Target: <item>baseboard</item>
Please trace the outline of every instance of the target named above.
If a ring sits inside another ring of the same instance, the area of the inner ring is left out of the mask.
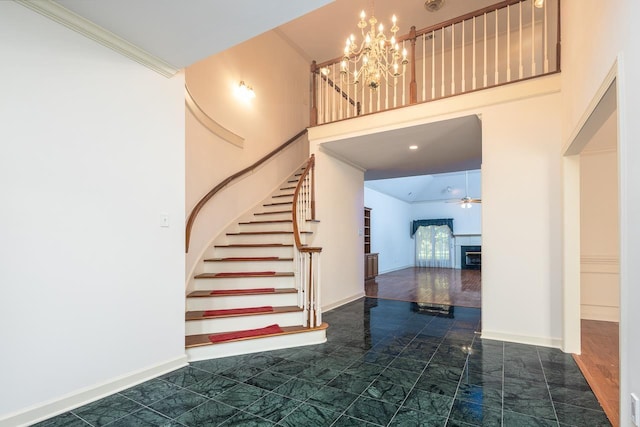
[[[365,296],[365,292],[360,292],[360,293],[342,300],[336,302],[322,307],[322,309],[323,313],[339,307],[343,305],[347,304],[361,298]]]
[[[99,385],[85,388],[56,399],[36,405],[16,413],[10,414],[0,420],[0,427],[6,427],[27,426],[67,412],[74,409],[136,385],[187,365],[187,357],[184,355],[177,358],[152,367],[140,370],[103,383]]]
[[[415,265],[411,265],[408,265],[390,269],[382,271],[379,271],[379,274],[384,274],[393,272],[406,269],[415,267]]]
[[[483,330],[482,333],[481,338],[486,339],[497,340],[516,343],[539,346],[555,348],[562,348],[562,339],[558,338],[544,337],[539,337],[519,335],[504,333],[500,332]]]
[[[613,322],[619,322],[620,316],[619,307],[604,306],[590,305],[583,304],[581,307],[581,319],[590,320]]]

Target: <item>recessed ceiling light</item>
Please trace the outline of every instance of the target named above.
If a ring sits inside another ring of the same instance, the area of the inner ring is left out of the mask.
[[[413,145],[409,146],[409,149],[412,150],[417,150],[418,148],[418,146],[416,145]]]

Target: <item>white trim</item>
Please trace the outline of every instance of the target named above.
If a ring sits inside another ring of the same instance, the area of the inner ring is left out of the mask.
[[[159,364],[149,368],[145,368],[110,380],[103,383],[78,390],[58,398],[38,404],[7,416],[0,420],[0,427],[7,427],[24,426],[33,424],[63,413],[108,396],[177,369],[187,366],[187,356],[183,355],[177,358]]]
[[[565,143],[562,149],[563,155],[572,155],[581,153],[587,141],[582,141],[581,135],[580,135],[585,125],[612,84],[616,79],[618,68],[617,61],[612,66],[598,89],[583,113],[570,136]]]
[[[538,337],[505,333],[494,331],[489,331],[483,330],[481,336],[482,339],[487,339],[532,345],[556,348],[561,348],[562,344],[562,338],[542,337]]]
[[[328,311],[332,310],[341,306],[349,303],[359,299],[365,296],[365,292],[364,291],[357,294],[328,305],[322,307],[322,312],[323,314]]]
[[[619,322],[620,316],[620,311],[619,307],[596,305],[583,304],[581,307],[581,319],[591,320],[613,322]]]
[[[321,144],[317,144],[318,149],[319,147],[319,152],[323,153],[358,170],[362,172],[366,172],[366,168],[363,167],[345,158],[331,150],[327,148]],[[310,138],[310,143],[313,142]]]
[[[32,10],[89,38],[131,59],[168,78],[176,74],[180,69],[172,65],[138,47],[105,29],[66,8],[52,0],[13,0],[17,3]]]
[[[208,130],[225,141],[230,143],[242,149],[244,145],[244,138],[234,133],[217,122],[206,113],[195,100],[187,85],[185,83],[185,104],[196,120]]]

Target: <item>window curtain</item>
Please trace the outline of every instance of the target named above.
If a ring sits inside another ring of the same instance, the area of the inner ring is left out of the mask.
[[[415,233],[416,255],[416,267],[454,268],[454,242],[452,232],[448,225],[430,225],[428,226],[419,226]]]

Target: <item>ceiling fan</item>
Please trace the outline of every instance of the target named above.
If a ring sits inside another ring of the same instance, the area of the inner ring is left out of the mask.
[[[471,208],[473,203],[480,203],[483,201],[479,198],[473,198],[468,195],[468,171],[465,171],[465,196],[460,199],[449,200],[445,202],[450,203],[458,203],[461,207],[466,209]]]

